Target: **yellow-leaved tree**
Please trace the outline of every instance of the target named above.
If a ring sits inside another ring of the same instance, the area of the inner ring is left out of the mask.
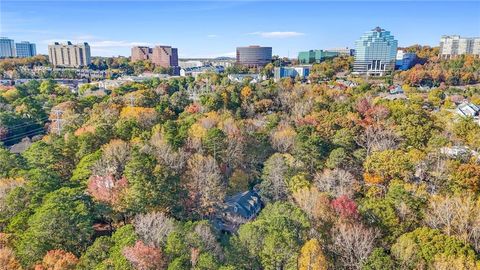
[[[298,270],[324,270],[328,269],[328,263],[326,258],[322,251],[319,241],[316,239],[311,239],[305,243],[301,250],[298,263]]]

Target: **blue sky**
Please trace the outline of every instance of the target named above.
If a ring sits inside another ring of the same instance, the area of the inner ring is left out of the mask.
[[[7,36],[17,41],[26,40],[37,43],[37,52],[46,54],[48,42],[70,40],[77,42],[86,41],[90,43],[93,56],[130,55],[130,48],[134,45],[171,45],[178,48],[180,57],[204,57],[233,56],[236,46],[255,44],[273,47],[273,53],[277,55],[295,57],[298,51],[304,50],[340,47],[353,47],[354,41],[364,32],[378,25],[392,32],[402,47],[414,44],[437,45],[442,34],[458,34],[466,36],[480,36],[480,1],[459,2],[455,1],[375,1],[371,2],[355,1],[351,2],[343,1],[332,2],[326,1],[215,1],[211,2],[195,1],[115,1],[111,0],[101,1],[88,0],[78,1],[42,1],[0,0],[0,36]]]

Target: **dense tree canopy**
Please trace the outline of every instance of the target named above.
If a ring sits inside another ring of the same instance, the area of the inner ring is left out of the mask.
[[[33,81],[13,87],[0,87],[0,207],[0,269],[171,269],[231,270],[236,269],[460,269],[478,269],[480,256],[480,126],[477,118],[461,118],[454,110],[464,100],[480,106],[480,89],[474,85],[455,87],[478,81],[479,61],[467,56],[452,60],[437,60],[437,49],[412,45],[406,50],[416,52],[421,59],[418,66],[388,78],[371,78],[367,81],[350,75],[352,57],[340,57],[315,65],[308,82],[286,79],[276,82],[272,79],[254,83],[248,78],[241,82],[230,81],[226,74],[203,74],[198,77],[160,79],[124,84],[103,97],[87,97],[72,93],[51,80]],[[148,61],[133,64],[122,58],[94,59],[93,67],[97,69],[121,69],[129,74],[155,69]],[[259,209],[254,209],[255,199],[246,202],[245,216],[234,215],[245,210],[229,201],[249,190],[260,196]],[[405,89],[405,99],[388,99],[387,87],[393,79]],[[8,148],[26,136],[33,140],[18,154]],[[12,70],[23,64],[41,65],[42,58],[31,62],[10,64],[2,61],[0,67]],[[271,77],[273,67],[285,61],[279,58],[260,72]],[[245,68],[233,67],[228,72],[250,72]],[[189,91],[198,91],[198,96],[192,97]],[[433,86],[427,94],[424,85]]]

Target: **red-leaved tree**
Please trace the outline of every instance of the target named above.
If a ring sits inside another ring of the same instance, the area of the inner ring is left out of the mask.
[[[119,179],[115,179],[113,175],[104,176],[94,175],[89,178],[87,190],[93,196],[95,200],[106,203],[111,205],[115,205],[120,199],[128,184],[127,180],[123,177]]]
[[[350,219],[357,219],[359,216],[359,214],[356,202],[345,195],[342,195],[331,201],[331,206],[334,210],[341,218]]]
[[[123,254],[126,258],[136,269],[141,270],[158,270],[166,268],[166,263],[162,251],[158,248],[153,247],[145,245],[141,240],[138,240],[134,246],[128,247],[123,248]]]

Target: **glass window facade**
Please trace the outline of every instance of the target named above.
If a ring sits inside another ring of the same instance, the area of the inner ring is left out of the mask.
[[[36,45],[32,43],[24,41],[23,41],[19,43],[16,43],[16,56],[22,58],[35,56],[36,54]]]
[[[276,67],[274,70],[274,77],[275,81],[277,81],[283,78],[289,77],[292,78],[301,77],[299,78],[304,79],[309,76],[310,72],[310,67],[308,66],[299,66],[295,67]]]
[[[308,64],[319,63],[327,59],[339,56],[339,52],[324,50],[309,50],[311,51],[307,51],[299,52],[298,57],[299,64]]]
[[[0,58],[16,57],[15,45],[13,40],[5,37],[0,37]]]
[[[237,47],[236,52],[236,59],[238,64],[250,67],[260,67],[264,66],[272,61],[272,47],[248,46],[250,47]]]
[[[363,34],[360,39],[355,42],[356,50],[354,68],[354,73],[360,74],[375,75],[381,76],[394,70],[396,54],[398,45],[398,42],[390,32],[380,28],[381,27],[377,27]]]

